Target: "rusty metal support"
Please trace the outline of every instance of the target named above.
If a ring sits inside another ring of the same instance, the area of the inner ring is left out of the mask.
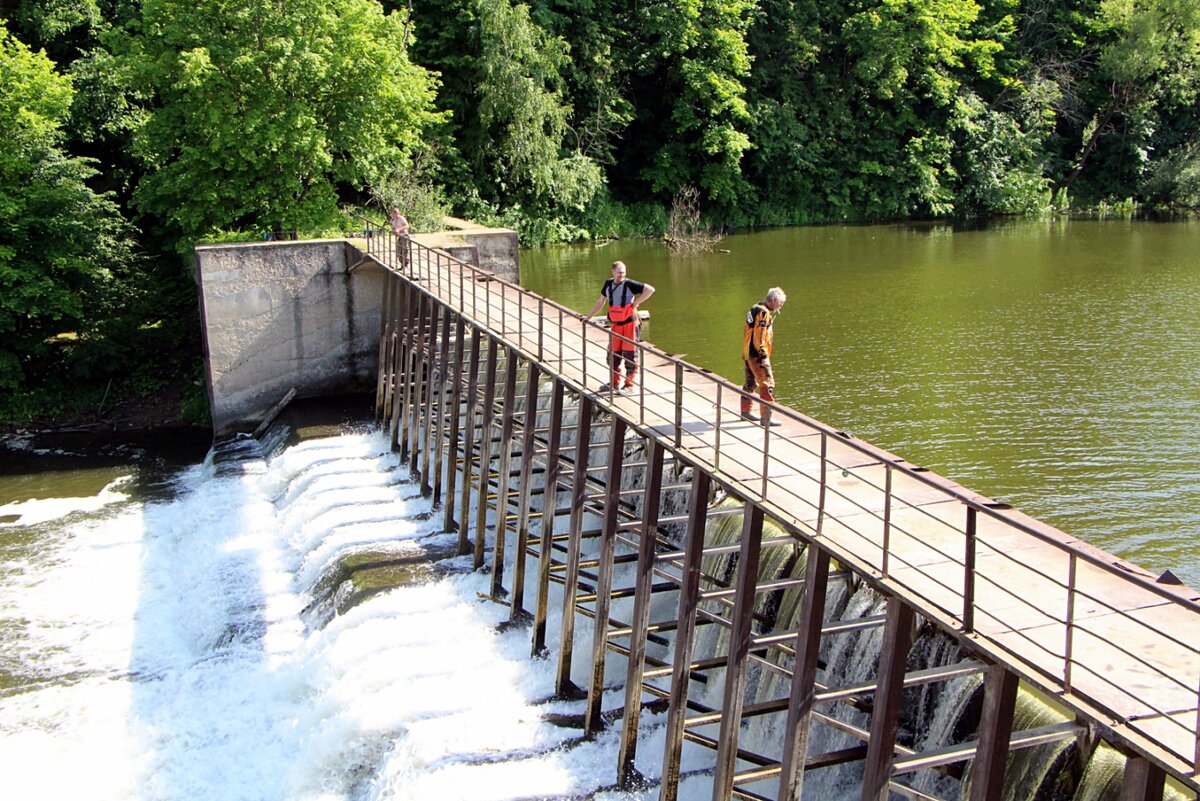
[[[970,801],[999,801],[1003,794],[1005,775],[1017,693],[1019,682],[1018,677],[1000,665],[989,665],[984,676],[984,699],[979,728],[978,743],[971,767]]]
[[[875,693],[867,757],[865,761],[861,798],[865,801],[887,801],[889,794],[889,784],[894,758],[897,730],[903,699],[903,685],[906,663],[912,639],[913,610],[900,599],[891,596],[887,603],[887,616],[881,648],[877,687]]]
[[[433,451],[435,447],[433,413],[440,374],[444,369],[439,357],[440,347],[437,341],[437,335],[441,322],[440,317],[441,305],[431,297],[428,301],[429,309],[426,344],[424,356],[425,368],[425,391],[420,442],[420,448],[423,452],[420,458],[420,487],[422,495],[429,496],[433,493],[430,479]]]
[[[608,626],[611,597],[613,564],[623,468],[625,435],[628,427],[623,418],[613,415],[612,420],[606,483],[606,492],[598,557],[598,570],[594,606],[594,625],[591,679],[589,685],[584,731],[585,736],[594,736],[601,728],[602,701],[608,640]]]
[[[377,422],[382,422],[388,407],[386,402],[390,396],[390,377],[388,367],[390,355],[390,337],[394,321],[391,312],[392,296],[395,279],[389,271],[384,271],[383,297],[381,303],[380,329],[378,349],[379,357],[379,368],[377,372],[377,381],[375,405],[375,417]]]
[[[515,621],[528,615],[524,608],[524,591],[529,534],[529,524],[532,489],[532,480],[537,426],[540,371],[535,361],[530,361],[528,365],[524,415],[522,432],[521,461],[516,528],[517,539],[514,551],[514,562],[510,609],[510,620]]]
[[[807,546],[804,591],[798,623],[790,700],[783,744],[783,758],[779,797],[784,801],[798,801],[801,797],[816,689],[816,673],[828,584],[830,555],[814,543]]]
[[[413,325],[412,306],[413,289],[409,283],[402,282],[399,300],[400,328],[396,333],[395,362],[394,372],[396,385],[393,390],[393,408],[391,434],[392,449],[403,456],[405,423],[408,410],[407,397],[411,375],[409,364],[410,343]]]
[[[447,384],[447,413],[449,420],[449,429],[446,439],[446,484],[444,518],[443,525],[445,531],[461,531],[463,527],[461,523],[462,517],[456,520],[454,514],[458,474],[466,459],[459,457],[459,441],[461,430],[461,419],[467,412],[462,405],[463,390],[462,381],[465,340],[465,324],[461,315],[455,313],[455,340],[453,361]],[[458,551],[462,553],[462,543],[460,542]]]
[[[413,416],[418,413],[416,399],[416,387],[419,383],[418,372],[419,358],[418,353],[420,333],[420,318],[422,297],[417,288],[410,285],[408,289],[408,300],[410,305],[405,333],[404,352],[405,363],[402,367],[405,376],[404,387],[405,391],[401,400],[403,420],[400,435],[402,461],[407,462],[412,448],[411,429]]]
[[[459,375],[451,370],[450,351],[452,311],[449,307],[440,305],[442,325],[438,362],[439,366],[436,399],[436,415],[429,445],[432,462],[432,504],[435,510],[442,501],[443,471],[443,450],[448,451],[446,428],[449,424],[448,406],[452,390],[452,376]]]
[[[432,297],[423,293],[418,293],[419,307],[419,318],[417,348],[414,353],[416,363],[414,374],[417,380],[413,395],[414,412],[411,417],[412,425],[410,444],[410,467],[414,476],[418,478],[420,488],[423,495],[428,493],[421,474],[423,443],[424,433],[427,429],[429,411],[428,390],[432,380],[432,366],[430,360],[432,317],[435,304]]]
[[[419,356],[423,307],[423,294],[410,285],[408,289],[410,307],[409,312],[409,323],[405,337],[404,366],[405,377],[400,438],[400,452],[403,459],[409,462],[411,469],[411,454],[416,449],[412,434],[418,412],[416,400],[418,392],[421,365]]]
[[[496,339],[488,335],[487,363],[484,381],[484,394],[482,414],[479,430],[478,484],[479,490],[476,509],[474,552],[473,567],[477,570],[483,567],[486,536],[487,499],[490,489],[492,430],[494,418],[495,390],[498,356],[498,344]]]
[[[733,791],[742,714],[745,703],[746,670],[753,631],[753,615],[757,588],[763,525],[763,511],[753,504],[746,504],[737,569],[736,587],[729,652],[726,663],[722,716],[719,730],[717,760],[713,788],[713,801],[724,801]]]
[[[468,388],[466,405],[462,412],[465,426],[463,448],[462,482],[458,531],[459,537],[458,554],[463,555],[471,551],[470,536],[470,505],[472,481],[475,463],[475,445],[477,426],[478,378],[482,344],[480,330],[472,324],[471,331],[471,354],[468,363]]]
[[[491,597],[497,601],[505,595],[503,583],[507,532],[509,517],[509,498],[511,491],[511,458],[516,409],[516,383],[519,359],[515,348],[505,347],[505,370],[504,393],[498,460],[493,553],[491,580]]]
[[[1165,787],[1165,774],[1162,769],[1141,756],[1131,756],[1127,758],[1119,801],[1162,801]]]
[[[401,281],[398,288],[396,303],[397,326],[393,333],[393,380],[391,420],[389,433],[392,450],[399,452],[401,435],[400,426],[403,410],[403,395],[408,374],[405,364],[407,353],[406,349],[410,323],[409,314],[409,286]]]
[[[665,448],[657,439],[649,439],[642,523],[638,546],[634,601],[632,616],[625,693],[625,712],[618,762],[618,787],[629,790],[640,779],[635,764],[644,669],[655,561],[657,530],[660,510]]]
[[[546,467],[541,516],[539,525],[538,574],[531,652],[535,658],[546,651],[545,641],[549,599],[549,589],[553,552],[553,542],[556,517],[559,477],[561,461],[560,454],[564,400],[564,386],[556,376],[552,381],[548,440],[546,455]]]
[[[688,668],[691,662],[696,628],[696,613],[700,600],[700,584],[708,499],[711,482],[710,476],[702,469],[694,469],[679,603],[678,620],[673,661],[668,714],[666,726],[662,776],[659,795],[660,801],[676,801],[680,779],[680,765],[685,726],[690,677]]]
[[[579,689],[571,680],[571,668],[573,652],[576,598],[578,587],[580,554],[582,535],[582,518],[587,492],[588,455],[590,448],[590,435],[594,404],[585,392],[579,397],[574,472],[571,486],[572,492],[567,561],[564,578],[559,660],[556,681],[556,691],[561,695],[579,694]]]

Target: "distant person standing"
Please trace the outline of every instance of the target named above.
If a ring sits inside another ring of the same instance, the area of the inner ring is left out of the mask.
[[[392,208],[390,212],[390,221],[392,233],[396,238],[396,251],[401,267],[407,268],[409,264],[409,224],[398,208]]]
[[[763,401],[774,402],[774,378],[770,359],[773,348],[773,321],[786,301],[787,295],[780,287],[771,287],[764,299],[754,304],[747,314],[742,349],[745,371],[744,392],[750,393],[756,390]],[[760,417],[752,413],[752,399],[744,394],[741,398],[741,417],[752,422],[760,422]],[[780,422],[770,420],[770,409],[764,404],[760,404],[763,425],[778,426]]]
[[[654,294],[655,289],[652,285],[627,278],[626,264],[619,260],[612,263],[612,277],[605,282],[600,295],[593,308],[584,319],[589,320],[607,303],[612,335],[610,342],[609,362],[612,376],[611,382],[600,387],[600,391],[632,389],[638,370],[637,350],[634,344],[639,338],[640,323],[638,317],[638,307]],[[622,384],[622,365],[624,365],[624,375]]]

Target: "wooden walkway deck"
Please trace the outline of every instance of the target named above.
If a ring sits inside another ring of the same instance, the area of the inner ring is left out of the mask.
[[[739,419],[740,387],[643,343],[639,381],[632,393],[611,395],[596,389],[607,380],[606,356],[610,333],[570,310],[433,251],[411,245],[403,274],[430,295],[593,400],[709,472],[715,481],[735,488],[799,538],[822,545],[837,562],[863,576],[884,593],[896,597],[1089,720],[1103,724],[1106,734],[1146,755],[1191,789],[1200,789],[1200,703],[1200,593],[1184,586],[1158,582],[1148,572],[883,450],[782,406],[773,408],[780,427],[765,427]],[[399,265],[390,238],[377,237],[374,256],[387,265]]]

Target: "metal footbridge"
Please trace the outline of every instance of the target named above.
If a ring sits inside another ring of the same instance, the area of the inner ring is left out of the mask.
[[[931,798],[908,781],[920,769],[968,775],[971,799],[1000,799],[1008,759],[1016,750],[1067,739],[1086,752],[1102,740],[1125,755],[1122,799],[1161,799],[1165,782],[1186,795],[1200,790],[1200,607],[1196,591],[1167,581],[901,458],[781,405],[771,409],[778,428],[740,419],[740,387],[641,342],[639,383],[623,395],[602,392],[610,332],[556,303],[439,252],[383,231],[369,238],[369,256],[387,268],[376,410],[427,491],[443,504],[447,530],[458,530],[460,549],[491,570],[492,597],[510,606],[512,622],[530,624],[532,653],[556,655],[559,693],[587,696],[586,733],[620,729],[616,787],[644,784],[642,765],[661,758],[660,799],[677,797],[685,741],[708,748],[713,797],[798,799],[807,774],[834,764],[861,761],[863,799]],[[904,744],[897,730],[906,690],[978,673],[984,696],[977,726],[958,741],[921,752]],[[828,686],[819,660],[823,644],[867,627],[882,630],[875,678],[860,686]],[[850,621],[830,621],[825,608],[832,586],[843,581],[870,587],[887,599],[882,613]],[[965,657],[952,664],[913,669],[907,665],[918,622],[956,639]],[[1017,687],[1030,688],[1065,710],[1061,724],[1014,731]],[[666,712],[663,753],[638,754],[641,711]],[[809,754],[814,726],[833,727],[859,745],[823,754]],[[773,716],[778,735],[769,748],[752,749],[744,739],[751,722]],[[717,653],[697,653],[700,632],[715,626],[725,631]],[[853,704],[870,722],[852,725],[832,712],[838,704]],[[713,540],[711,523],[735,516],[733,539]],[[766,674],[775,676],[776,698],[746,692]],[[782,597],[797,601],[787,621],[769,612]],[[581,626],[592,630],[590,652],[574,647]],[[722,687],[718,703],[700,701],[704,684]],[[558,642],[547,642],[548,620],[560,615]],[[793,565],[790,571],[766,571],[766,563]],[[662,598],[670,599],[671,617],[662,619]]]

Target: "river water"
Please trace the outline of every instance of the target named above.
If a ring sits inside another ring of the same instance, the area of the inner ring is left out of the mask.
[[[361,801],[391,799],[654,798],[603,790],[614,781],[616,734],[585,742],[550,720],[582,712],[580,703],[553,701],[553,660],[529,660],[527,630],[497,628],[508,610],[479,598],[489,586],[485,575],[457,571],[374,598],[321,628],[304,616],[315,583],[337,554],[385,547],[408,553],[447,544],[437,521],[380,433],[367,428],[310,440],[223,473],[204,459],[203,445],[171,436],[100,444],[25,438],[0,454],[0,783],[6,796],[68,799]],[[628,261],[632,275],[658,286],[647,336],[659,345],[733,378],[739,375],[737,348],[743,311],[771,284],[783,285],[791,297],[777,324],[780,400],[1153,569],[1172,569],[1196,587],[1200,508],[1200,228],[1193,224],[1055,222],[964,233],[926,227],[793,229],[730,237],[720,245],[730,252],[675,258],[655,244],[617,242],[601,248],[563,248],[523,254],[524,283],[579,310],[589,309],[614,257]],[[649,720],[639,752],[653,761],[662,751],[661,725]],[[684,783],[683,799],[708,797],[704,776]],[[683,769],[701,767],[711,754],[687,751]],[[577,653],[589,652],[586,627],[577,633]]]
[[[1153,571],[1169,570],[1193,587],[1200,587],[1200,222],[1056,220],[1021,221],[968,232],[937,225],[793,228],[727,236],[713,253],[678,256],[659,244],[636,241],[532,251],[522,255],[522,284],[579,311],[590,310],[615,258],[627,262],[630,277],[653,284],[658,292],[644,307],[652,315],[643,336],[661,348],[741,383],[740,345],[746,310],[772,286],[782,286],[790,298],[775,324],[777,400]]]

